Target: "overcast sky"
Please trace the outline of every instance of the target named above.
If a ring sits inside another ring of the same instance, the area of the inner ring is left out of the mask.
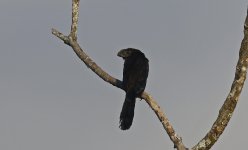
[[[51,28],[55,28],[68,35],[70,29],[71,13],[71,0],[65,0],[11,0],[0,0],[0,17],[1,21],[0,34],[0,41],[1,45],[0,58],[0,150],[9,150],[127,150],[140,149],[144,150],[159,149],[172,150],[173,146],[157,117],[144,101],[137,101],[135,111],[134,121],[130,130],[122,131],[118,128],[119,116],[125,96],[124,92],[103,81],[84,65],[70,48],[51,34]],[[122,79],[123,60],[116,56],[119,49],[130,47],[141,49],[150,61],[150,71],[146,91],[152,94],[166,114],[187,147],[192,147],[209,131],[218,114],[220,108],[229,92],[234,77],[234,73],[241,41],[243,37],[243,25],[248,4],[246,0],[210,0],[206,1],[188,0],[81,0],[80,6],[79,39],[80,44],[91,57],[105,70],[118,79]],[[248,88],[246,83],[234,114],[225,131],[212,149],[217,150],[226,150],[243,149],[247,148],[248,122]]]

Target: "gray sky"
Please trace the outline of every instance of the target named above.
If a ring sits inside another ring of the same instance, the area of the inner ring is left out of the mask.
[[[1,21],[0,36],[1,49],[0,58],[0,150],[7,150],[94,150],[98,149],[111,150],[141,149],[145,150],[156,149],[173,149],[173,145],[166,134],[156,116],[144,101],[137,101],[135,112],[134,122],[130,130],[122,131],[118,128],[119,116],[124,98],[124,92],[104,82],[88,69],[77,57],[71,49],[51,34],[52,26],[64,33],[69,33],[71,16],[71,1],[65,0],[56,1],[44,0],[40,1],[28,0],[0,0],[0,17]],[[123,60],[116,56],[119,49],[130,47],[134,47],[142,50],[150,61],[150,71],[146,91],[150,92],[166,113],[178,134],[183,137],[183,142],[189,147],[195,145],[206,133],[212,125],[229,91],[234,77],[234,73],[241,41],[243,37],[243,24],[246,13],[247,1],[243,0],[210,0],[206,1],[192,0],[154,0],[82,0],[80,9],[79,36],[80,44],[93,59],[104,69],[115,77],[122,79]],[[248,101],[248,88],[246,83],[243,89],[237,108],[227,128],[213,148],[215,150],[225,150],[244,149],[247,143],[248,127],[247,113]]]

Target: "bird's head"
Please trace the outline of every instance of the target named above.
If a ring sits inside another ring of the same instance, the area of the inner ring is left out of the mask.
[[[128,49],[123,49],[118,52],[117,55],[118,56],[123,58],[124,59],[125,59],[130,56],[134,54],[143,54],[140,50],[132,48],[126,48]]]

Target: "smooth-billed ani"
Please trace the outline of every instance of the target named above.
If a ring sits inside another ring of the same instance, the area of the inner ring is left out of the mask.
[[[121,57],[124,59],[123,80],[123,87],[126,93],[125,101],[124,102],[120,116],[120,129],[125,130],[129,129],[132,124],[134,115],[135,101],[136,97],[140,96],[143,92],[145,88],[149,70],[149,61],[141,51],[133,48],[126,48],[128,49],[123,49],[118,52],[117,56]]]

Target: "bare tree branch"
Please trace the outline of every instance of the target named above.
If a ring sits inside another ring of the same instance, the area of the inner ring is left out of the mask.
[[[237,64],[235,76],[230,92],[227,97],[225,102],[219,112],[218,118],[214,123],[211,129],[203,139],[196,145],[191,150],[207,150],[211,148],[215,143],[223,132],[229,121],[232,115],[237,103],[246,78],[247,69],[248,63],[248,18],[246,17],[244,28],[244,38],[241,44],[239,55],[239,59]],[[123,89],[122,85],[122,81],[115,78],[110,75],[101,68],[84,52],[80,46],[77,41],[77,32],[79,12],[79,4],[80,0],[72,0],[72,17],[71,32],[67,37],[55,29],[52,29],[52,34],[56,36],[60,39],[66,44],[72,47],[72,48],[77,55],[85,64],[89,68],[105,81],[121,89]],[[178,136],[170,123],[168,119],[152,96],[146,92],[143,92],[140,98],[144,99],[152,109],[155,113],[169,136],[174,145],[177,150],[186,150],[184,145],[180,136]]]
[[[73,0],[72,7],[72,20],[71,29],[70,36],[72,37],[73,41],[77,41],[77,30],[78,26],[79,14],[79,4],[80,0]]]
[[[105,81],[121,89],[123,89],[122,85],[122,81],[119,80],[111,76],[97,65],[84,51],[80,46],[77,41],[77,28],[78,24],[79,4],[79,0],[72,0],[72,20],[71,31],[69,35],[70,36],[66,36],[61,33],[55,29],[52,29],[52,34],[56,36],[60,39],[66,44],[72,47],[72,48],[77,55],[85,64],[85,65],[98,75],[101,78]],[[180,150],[186,150],[185,146],[183,145],[181,137],[178,136],[166,116],[160,108],[160,107],[154,99],[147,92],[143,92],[140,98],[144,99],[152,109],[155,113],[162,124],[167,133],[177,149]]]
[[[245,81],[247,72],[248,60],[248,16],[246,16],[246,18],[244,26],[244,37],[242,41],[240,50],[239,55],[239,59],[236,67],[236,71],[234,80],[232,84],[230,92],[227,97],[223,105],[219,111],[219,114],[211,129],[201,141],[191,149],[196,150],[207,150],[211,148],[215,143],[223,132],[231,118],[237,103]]]

